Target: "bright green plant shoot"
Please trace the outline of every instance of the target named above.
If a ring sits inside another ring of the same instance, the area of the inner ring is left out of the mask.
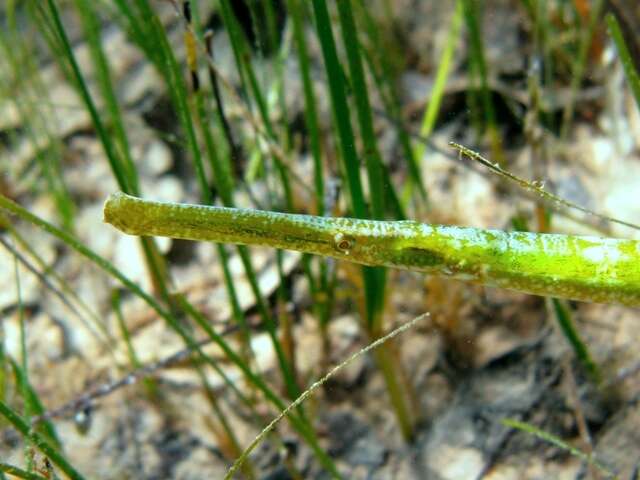
[[[127,234],[146,236],[164,236],[184,239],[266,246],[327,256],[371,266],[386,266],[419,271],[528,293],[594,302],[640,306],[640,241],[582,236],[489,230],[475,228],[426,224],[413,221],[378,221],[344,218],[331,218],[264,211],[148,201],[120,193],[109,196],[104,208],[104,220]]]

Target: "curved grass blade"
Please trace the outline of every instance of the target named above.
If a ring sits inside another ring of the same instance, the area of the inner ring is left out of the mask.
[[[449,145],[458,151],[460,155],[464,155],[486,167],[494,173],[515,183],[520,186],[523,190],[534,193],[547,200],[557,207],[563,207],[576,210],[605,221],[625,226],[636,230],[640,230],[640,225],[618,219],[599,213],[576,204],[545,190],[540,183],[528,181],[518,176],[503,168],[498,164],[493,163],[476,152],[455,142],[449,142]]]

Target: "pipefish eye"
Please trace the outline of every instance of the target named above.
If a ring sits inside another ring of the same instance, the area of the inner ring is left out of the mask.
[[[343,254],[348,255],[355,245],[355,239],[348,235],[341,233],[337,233],[334,237],[334,245],[337,250]]]

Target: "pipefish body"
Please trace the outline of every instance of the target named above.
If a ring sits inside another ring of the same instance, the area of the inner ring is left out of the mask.
[[[115,192],[104,205],[104,220],[125,233],[140,236],[163,236],[183,239],[265,246],[325,256],[371,266],[385,266],[418,271],[527,293],[600,303],[612,303],[634,306],[640,306],[640,241],[586,236],[516,232],[466,227],[427,224],[414,221],[381,221],[345,218],[332,218],[256,210],[150,201]]]

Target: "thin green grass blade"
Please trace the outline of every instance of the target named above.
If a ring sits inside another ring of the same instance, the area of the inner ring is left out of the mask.
[[[0,29],[0,48],[3,54],[2,62],[7,64],[0,64],[2,71],[0,75],[0,95],[6,102],[12,102],[22,119],[25,132],[33,146],[37,162],[46,182],[48,190],[53,198],[62,223],[69,231],[73,228],[75,208],[61,172],[62,152],[60,141],[55,135],[52,126],[56,124],[55,116],[49,107],[51,100],[48,90],[44,86],[39,67],[34,60],[33,49],[28,40],[30,37],[19,29],[14,15],[7,12],[7,29]]]
[[[23,416],[26,422],[30,424],[32,413],[32,404],[28,386],[28,352],[26,346],[26,334],[24,312],[24,306],[22,300],[21,285],[17,258],[14,255],[14,273],[17,297],[19,332],[20,356],[20,366],[15,362],[11,362],[14,369],[14,375],[16,378],[16,383],[23,399]],[[25,461],[28,471],[33,471],[34,467],[32,457],[29,453],[32,448],[29,438],[25,438],[25,442],[23,448]],[[21,370],[21,376],[15,375],[16,368]]]
[[[146,0],[114,0],[116,11],[120,16],[119,20],[134,42],[143,50],[145,57],[151,61],[159,72],[166,77],[166,65],[163,61],[163,53],[159,50],[154,42],[155,34],[155,27],[153,23],[146,21],[155,15],[149,4]]]
[[[29,424],[7,405],[0,400],[0,414],[13,425],[14,428],[26,439],[27,439],[56,465],[72,480],[84,480],[84,478],[66,459],[61,453],[47,442],[41,435],[30,428]]]
[[[582,339],[574,323],[570,313],[564,302],[556,298],[552,298],[551,300],[555,317],[562,332],[574,351],[578,359],[585,369],[591,380],[597,384],[601,382],[602,376],[596,364],[591,355],[587,345]]]
[[[464,15],[468,32],[470,37],[470,49],[471,61],[474,67],[472,70],[478,75],[480,82],[480,98],[485,119],[485,124],[489,137],[493,158],[497,160],[499,164],[504,164],[505,160],[497,127],[496,118],[488,82],[488,70],[484,52],[484,47],[480,28],[479,11],[480,6],[478,0],[462,0]]]
[[[379,219],[384,218],[383,170],[381,157],[378,149],[376,137],[374,132],[372,115],[367,86],[360,54],[360,47],[355,23],[352,12],[350,0],[345,0],[337,3],[344,47],[347,55],[350,77],[352,84],[352,94],[355,99],[356,109],[364,151],[364,157],[369,183],[369,195],[372,218]]]
[[[602,10],[604,0],[595,0],[590,7],[590,15],[586,27],[582,27],[579,39],[578,52],[572,67],[572,74],[569,91],[569,96],[562,115],[562,124],[560,134],[561,139],[566,139],[568,134],[575,107],[575,101],[579,87],[582,81],[587,64],[590,44]]]
[[[30,480],[50,480],[45,477],[38,474],[33,473],[3,462],[0,462],[0,472],[6,473],[21,479]],[[3,476],[2,478],[7,478]]]
[[[102,118],[90,93],[84,78],[71,47],[70,42],[61,21],[57,7],[54,0],[47,0],[47,4],[51,23],[53,30],[50,34],[57,40],[57,49],[62,52],[58,58],[62,63],[66,64],[72,75],[73,82],[76,86],[85,106],[91,117],[92,122],[104,149],[112,170],[119,186],[124,191],[133,191],[129,182],[127,170],[117,153],[113,143],[102,120]]]
[[[45,408],[36,392],[30,383],[24,369],[16,362],[9,359],[13,372],[15,378],[16,384],[21,386],[21,392],[25,406],[29,413],[29,417],[22,417],[26,419],[35,416],[39,416],[45,413]],[[47,420],[37,425],[37,429],[44,438],[55,448],[62,451],[62,444],[56,431],[55,427],[51,421]]]
[[[238,53],[236,60],[241,61],[236,66],[239,72],[244,71],[249,81],[250,92],[257,104],[260,115],[268,136],[272,140],[277,140],[263,94],[250,61],[249,50],[246,41],[242,35],[232,10],[230,6],[226,0],[221,0],[220,4],[224,22],[227,26],[232,44],[236,44],[233,51]],[[293,367],[287,359],[277,335],[277,329],[275,321],[269,312],[258,283],[248,250],[244,247],[237,247],[261,316],[273,344],[288,392],[294,399],[299,393],[299,388],[296,382]],[[292,200],[292,195],[286,170],[280,160],[274,157],[274,162],[280,176],[289,208],[291,208]],[[226,202],[231,202],[232,196],[231,192],[225,192]],[[277,263],[281,264],[281,253],[277,253]],[[223,170],[218,168],[218,174],[222,176]],[[207,203],[212,203],[210,198]],[[280,283],[285,283],[283,278]]]
[[[359,160],[355,145],[355,138],[351,124],[349,111],[344,83],[344,76],[338,59],[335,42],[331,28],[331,23],[326,3],[322,0],[313,0],[313,4],[317,34],[321,45],[328,80],[334,119],[336,124],[343,163],[346,174],[351,202],[351,210],[356,218],[369,218],[369,214],[364,197],[359,168]]]
[[[450,24],[445,45],[440,57],[439,63],[430,97],[425,100],[427,107],[424,113],[419,132],[420,136],[425,138],[429,138],[435,126],[437,117],[442,101],[447,81],[449,77],[450,67],[456,48],[457,43],[459,39],[464,12],[463,5],[463,0],[456,0],[456,6]],[[418,161],[422,161],[425,151],[427,145],[423,142],[416,142],[414,149],[414,156]]]
[[[640,110],[640,76],[634,65],[633,59],[624,39],[620,26],[615,16],[611,13],[607,13],[605,18],[609,31],[609,33],[614,42],[624,69],[627,80],[638,107]]]
[[[610,478],[617,478],[614,472],[595,459],[590,455],[570,445],[555,435],[540,429],[532,424],[508,418],[506,418],[501,421],[505,426],[513,428],[532,435],[545,441],[563,450],[595,467]]]
[[[350,111],[347,101],[345,88],[344,75],[338,59],[334,37],[332,32],[331,23],[326,3],[321,0],[312,0],[316,22],[316,30],[320,42],[329,85],[333,115],[339,139],[339,144],[351,202],[351,209],[355,218],[369,218],[369,211],[366,204],[359,171],[359,159],[356,151],[354,134],[350,118]],[[375,269],[368,267],[363,267],[363,279],[365,286],[367,324],[372,325],[377,321],[374,314],[378,311],[377,304],[382,299],[371,296],[378,291],[379,279]]]
[[[311,77],[310,59],[304,30],[302,5],[300,0],[287,0],[287,7],[291,20],[303,89],[304,99],[304,113],[314,167],[315,208],[316,214],[321,216],[325,215],[324,173],[321,142],[321,133],[318,119],[316,98]],[[321,325],[326,326],[329,320],[330,310],[327,300],[332,296],[332,292],[324,291],[322,297],[316,283],[322,286],[328,286],[327,279],[327,267],[325,259],[319,259],[318,282],[314,281],[313,273],[311,269],[311,256],[305,256],[303,260],[306,275],[308,279],[312,296],[317,301],[314,301],[314,308]]]
[[[369,196],[372,218],[379,219],[384,218],[385,207],[384,182],[384,169],[378,148],[373,126],[372,114],[360,51],[359,41],[351,7],[351,0],[344,0],[337,3],[344,46],[347,54],[350,76],[353,86],[352,93],[355,99],[356,109],[364,151],[364,156],[369,182]],[[384,269],[377,268],[372,270],[370,276],[375,279],[373,285],[368,285],[365,294],[369,327],[372,332],[381,332],[382,311],[384,306],[384,294],[386,277]]]
[[[127,182],[133,192],[139,192],[137,171],[133,160],[131,156],[129,142],[112,81],[106,56],[102,46],[100,34],[100,23],[93,8],[93,2],[86,0],[75,0],[75,4],[80,16],[85,36],[90,50],[98,85],[105,104],[108,122],[113,131],[113,135],[120,162],[127,178]]]
[[[411,147],[411,140],[402,120],[401,105],[400,98],[394,83],[397,75],[384,44],[379,35],[379,28],[375,23],[371,15],[370,9],[364,4],[363,0],[359,0],[355,3],[358,8],[359,16],[363,20],[368,38],[371,44],[368,49],[360,49],[363,55],[379,91],[385,106],[385,110],[391,114],[395,121],[395,126],[405,160],[407,164],[409,176],[413,184],[417,189],[423,202],[427,201],[427,193],[422,180],[420,167]],[[394,208],[395,218],[400,219],[406,217],[402,208]],[[392,206],[393,202],[390,194],[386,200],[387,207]],[[387,178],[389,173],[385,172]],[[393,196],[397,197],[394,191]]]

